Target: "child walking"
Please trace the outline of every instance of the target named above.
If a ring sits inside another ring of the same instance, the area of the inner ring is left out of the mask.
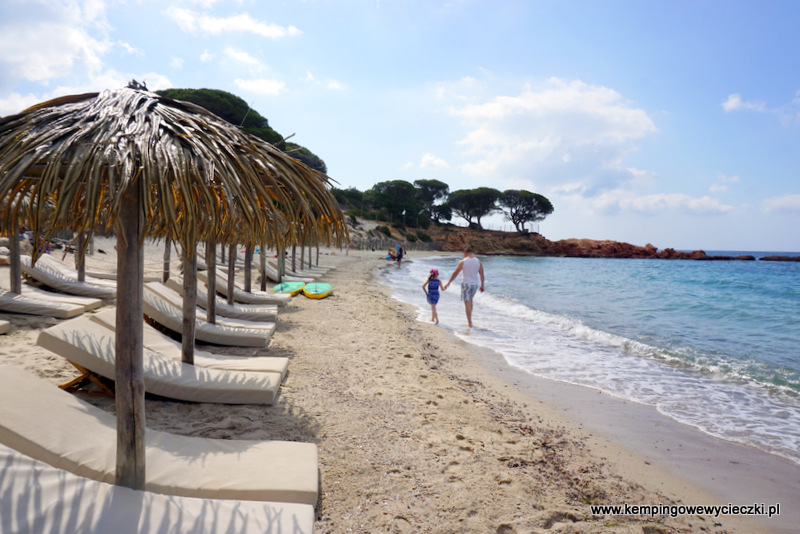
[[[431,306],[432,316],[431,321],[438,325],[439,321],[436,306],[440,296],[439,289],[440,291],[440,281],[438,277],[439,273],[438,270],[434,268],[430,272],[429,276],[422,286],[422,288],[426,295],[427,301]]]

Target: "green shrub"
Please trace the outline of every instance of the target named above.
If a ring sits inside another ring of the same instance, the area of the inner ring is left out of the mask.
[[[411,232],[409,232],[405,234],[407,241],[412,242],[412,243],[417,241],[418,240],[417,236],[413,233]]]
[[[421,230],[417,230],[416,235],[416,237],[420,240],[424,242],[431,242],[432,238],[426,233]]]
[[[391,232],[388,226],[384,225],[382,226],[378,226],[377,225],[376,230],[382,233],[386,236],[391,238]]]

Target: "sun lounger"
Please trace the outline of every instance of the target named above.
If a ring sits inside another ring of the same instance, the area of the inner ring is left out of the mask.
[[[314,505],[318,495],[318,459],[316,445],[296,442],[212,439],[177,435],[148,428],[146,432],[146,491],[188,497],[304,503]],[[0,443],[34,458],[77,475],[108,483],[114,483],[116,466],[116,417],[66,392],[11,365],[2,365],[0,369],[0,406],[9,407],[0,413]]]
[[[143,373],[146,392],[164,397],[193,402],[208,402],[228,404],[272,404],[277,397],[282,376],[278,373],[231,371],[205,368],[183,363],[145,348]],[[85,374],[79,378],[86,379],[93,373],[111,380],[115,379],[115,335],[113,331],[86,317],[80,317],[54,326],[40,332],[37,341],[38,345],[68,360]]]
[[[27,296],[0,289],[0,311],[18,314],[24,314],[48,316],[63,319],[74,317],[78,316],[84,312],[84,307],[77,304],[71,304],[36,298],[32,298]]]
[[[86,270],[85,272],[86,276],[89,276],[93,278],[107,280],[112,280],[116,281],[117,277],[117,272],[112,272],[93,270]],[[162,279],[162,274],[150,274],[144,273],[143,278],[144,282],[157,281]]]
[[[275,321],[277,317],[278,311],[277,305],[238,304],[230,305],[222,299],[216,298],[215,303],[216,314],[220,316],[251,321]],[[179,295],[183,297],[183,279],[176,277],[172,277],[164,284],[170,289]],[[198,307],[208,310],[208,304],[207,291],[199,290],[197,296]]]
[[[26,283],[21,284],[22,295],[30,298],[52,302],[82,305],[85,311],[90,311],[98,308],[103,305],[103,301],[100,299],[51,291],[39,288]],[[10,290],[10,282],[4,277],[0,277],[0,288]]]
[[[299,280],[304,281],[311,282],[319,278],[325,274],[324,272],[305,270],[292,271],[287,265],[284,270],[285,272],[284,278],[290,277],[295,278],[305,278],[305,280]],[[277,265],[271,261],[266,261],[267,268],[269,269],[277,275]]]
[[[278,283],[278,270],[271,264],[267,263],[265,266],[266,270],[267,280],[268,280],[274,283]],[[312,276],[305,276],[301,277],[286,275],[280,278],[283,281],[297,281],[305,283],[309,283],[313,281],[316,277]]]
[[[268,372],[279,373],[281,382],[285,377],[288,369],[288,358],[282,357],[268,357],[258,356],[254,357],[222,355],[194,348],[194,365],[214,369],[237,371]],[[178,361],[182,359],[182,351],[181,344],[155,328],[145,323],[143,327],[143,338],[145,348]],[[87,316],[92,320],[113,331],[116,324],[116,308],[112,307]]]
[[[312,533],[314,521],[314,508],[308,504],[210,499],[183,497],[134,490],[85,478],[52,466],[6,446],[0,446],[0,532],[46,532],[50,534],[118,534],[129,532],[158,534],[165,533],[184,534],[207,531],[212,527],[217,532],[232,532],[250,534]]]
[[[77,273],[59,262],[44,255],[37,262],[35,266],[31,266],[31,256],[20,256],[22,272],[43,284],[63,292],[71,294],[103,299],[116,299],[116,284],[109,281],[87,277],[85,282],[78,282]]]
[[[9,332],[10,330],[10,324],[9,322],[4,320],[0,320],[0,334],[5,334]]]
[[[234,326],[226,324],[215,324],[209,323],[203,319],[205,314],[202,310],[196,317],[195,339],[203,342],[221,345],[252,347],[265,347],[274,331],[274,323],[260,323],[261,327],[247,327],[242,324]],[[148,286],[154,283],[147,283],[144,288],[143,303],[144,314],[163,326],[177,333],[181,333],[183,317],[182,309],[164,298]],[[234,318],[229,321],[238,321]],[[255,326],[259,323],[251,323]]]
[[[216,318],[216,324],[226,326],[237,328],[254,329],[263,330],[271,335],[275,329],[275,323],[270,321],[262,320],[247,320],[228,317],[218,314]],[[183,309],[183,298],[179,293],[168,287],[160,282],[150,282],[145,285],[145,291],[154,293],[167,302],[177,310],[182,313]],[[198,307],[196,311],[198,318],[206,318],[206,311]]]
[[[275,304],[279,306],[283,306],[291,300],[291,295],[257,291],[247,292],[235,285],[234,290],[234,301],[247,304]],[[216,288],[218,293],[227,297],[227,276],[218,271],[216,281]],[[204,272],[198,272],[198,281],[204,283],[208,283],[208,275]]]

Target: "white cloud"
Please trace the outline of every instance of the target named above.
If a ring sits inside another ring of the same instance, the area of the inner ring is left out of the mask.
[[[229,58],[236,61],[247,65],[258,66],[260,65],[260,61],[249,54],[247,52],[238,50],[229,47],[224,50],[224,54]]]
[[[123,49],[127,53],[132,55],[141,56],[145,55],[143,51],[125,42],[119,41],[115,44]]]
[[[778,211],[800,213],[800,194],[790,194],[787,195],[772,197],[763,201],[762,205],[765,211],[769,212]]]
[[[180,69],[184,66],[184,62],[183,58],[176,57],[172,57],[170,63],[173,69]]]
[[[633,142],[658,130],[645,111],[634,106],[611,88],[552,78],[537,89],[527,88],[515,96],[496,96],[487,101],[452,108],[450,113],[462,119],[468,131],[459,144],[465,147],[468,159],[461,169],[466,173],[480,177],[484,180],[507,182],[512,180],[534,177],[537,181],[548,182],[554,186],[569,181],[580,181],[589,189],[597,192],[613,188],[636,177],[622,165],[623,157],[634,149]]]
[[[731,176],[727,176],[723,173],[718,173],[716,181],[709,187],[709,191],[713,193],[726,192],[730,191],[730,184],[737,184],[741,182],[741,180],[737,175]]]
[[[708,196],[696,197],[680,193],[655,194],[623,199],[620,203],[620,207],[624,210],[644,212],[668,211],[680,211],[698,214],[717,214],[724,213],[734,210],[733,206],[722,204],[717,199]]]
[[[211,53],[207,50],[203,50],[205,51],[200,55],[200,60],[203,62],[207,62],[212,61],[215,57],[215,55]]]
[[[420,164],[420,168],[427,169],[444,169],[449,168],[448,163],[443,159],[432,154],[428,153],[423,156]]]
[[[107,70],[77,85],[60,85],[43,94],[37,95],[31,93],[24,95],[13,93],[0,100],[0,116],[18,113],[36,104],[66,95],[96,92],[108,89],[114,89],[125,87],[132,77],[141,82],[145,82],[149,90],[154,91],[175,86],[166,76],[154,72],[138,73],[126,75],[113,70]]]
[[[164,13],[174,20],[182,30],[192,34],[197,33],[218,34],[226,32],[247,33],[252,33],[266,38],[277,39],[298,35],[302,33],[299,29],[293,26],[286,27],[257,20],[247,13],[221,18],[182,8],[170,7]]]
[[[90,75],[99,71],[102,66],[102,57],[113,45],[107,35],[108,27],[102,2],[85,2],[83,6],[73,3],[66,4],[49,2],[33,1],[12,9],[21,10],[11,19],[0,20],[0,71],[7,80],[20,79],[36,82],[44,82],[69,74],[77,67],[81,67]]]
[[[742,100],[740,94],[730,94],[725,102],[722,103],[722,108],[727,112],[738,110],[746,110],[763,112],[768,111],[764,102],[747,102]]]
[[[22,95],[17,93],[13,93],[0,100],[0,117],[18,113],[44,100],[39,97],[30,93],[26,95]]]
[[[707,215],[715,216],[724,214],[734,210],[733,206],[720,203],[718,199],[708,196],[696,197],[681,193],[665,193],[640,195],[628,190],[621,188],[606,191],[591,197],[584,196],[584,189],[577,183],[560,191],[545,195],[555,204],[562,206],[561,211],[570,211],[592,216],[615,213],[641,215],[649,217],[663,215]]]
[[[237,87],[245,91],[267,96],[276,96],[286,91],[286,84],[277,80],[261,79],[257,79],[249,80],[237,79],[233,81]]]
[[[333,79],[327,79],[324,83],[324,86],[328,89],[339,91],[347,90],[347,85],[337,80]],[[323,82],[318,79],[314,74],[309,71],[306,71],[306,75],[300,78],[301,81],[311,83],[315,85],[322,85]]]

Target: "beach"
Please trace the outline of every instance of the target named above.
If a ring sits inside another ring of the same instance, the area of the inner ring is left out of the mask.
[[[267,349],[213,348],[226,354],[289,356],[289,374],[274,406],[234,406],[187,403],[147,397],[147,427],[181,434],[226,439],[276,439],[317,443],[321,484],[315,532],[474,532],[478,533],[567,532],[665,533],[670,532],[791,532],[796,520],[800,471],[797,465],[750,448],[716,440],[631,403],[624,403],[585,388],[574,388],[529,376],[505,364],[497,354],[459,340],[451,331],[418,320],[413,306],[396,301],[377,273],[391,267],[378,252],[323,250],[319,264],[337,267],[322,279],[334,285],[334,295],[317,301],[296,296],[279,314],[277,330]],[[66,360],[34,345],[38,331],[58,321],[54,319],[0,314],[12,323],[12,332],[0,338],[0,361],[17,365],[51,382],[60,384],[78,375]],[[781,517],[640,514],[593,516],[590,505],[724,505],[781,502]],[[113,399],[83,395],[85,399],[113,413]],[[1,268],[0,276],[7,278],[9,268]]]

